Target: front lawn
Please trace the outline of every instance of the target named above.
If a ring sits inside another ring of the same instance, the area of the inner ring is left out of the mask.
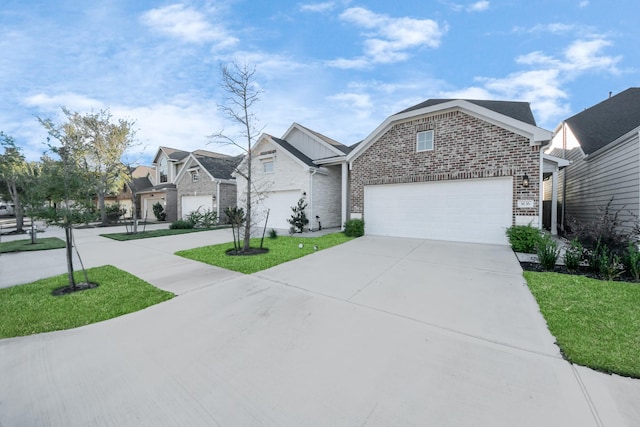
[[[340,232],[316,237],[279,236],[275,239],[265,238],[263,247],[269,249],[267,253],[256,255],[233,256],[227,255],[226,251],[233,248],[233,243],[228,243],[208,246],[176,252],[176,255],[246,274],[251,274],[310,254],[315,252],[314,246],[321,250],[347,242],[353,238]],[[251,247],[259,247],[260,239],[251,239]],[[302,244],[302,249],[298,246]]]
[[[0,243],[0,253],[31,251],[35,251],[44,250],[65,248],[66,245],[64,241],[56,237],[51,237],[47,238],[38,238],[37,244],[32,244],[30,238]]]
[[[119,241],[125,241],[149,238],[168,236],[205,231],[209,231],[224,228],[228,228],[228,226],[217,226],[219,227],[205,228],[179,229],[161,229],[157,230],[141,231],[136,234],[128,233],[120,233],[100,234],[100,236]]]
[[[87,270],[90,282],[99,283],[99,287],[62,296],[52,296],[51,291],[68,284],[68,279],[66,274],[40,280],[32,283],[0,289],[0,338],[6,338],[73,328],[109,319],[140,310],[163,301],[173,298],[174,294],[159,289],[128,273],[111,266],[103,266]],[[84,281],[84,277],[79,271],[75,276],[78,283]]]
[[[556,337],[558,344],[566,359],[574,363],[592,368],[599,371],[640,378],[640,284],[614,281],[603,281],[580,276],[555,273],[542,273],[525,271],[524,276],[544,315],[551,333]]]

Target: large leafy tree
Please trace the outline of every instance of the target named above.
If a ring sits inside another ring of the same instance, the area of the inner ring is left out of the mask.
[[[254,185],[252,178],[252,148],[259,135],[260,131],[257,127],[258,122],[253,111],[254,106],[259,100],[262,92],[255,80],[256,68],[247,64],[241,65],[235,62],[229,65],[221,65],[220,69],[222,81],[222,89],[226,94],[225,103],[219,106],[220,110],[240,128],[240,138],[235,138],[223,132],[216,133],[209,137],[218,143],[230,144],[239,148],[245,153],[244,168],[235,171],[246,180],[246,203],[244,207],[244,231],[243,250],[249,252],[252,221],[252,197]]]
[[[21,198],[22,190],[22,178],[26,172],[27,167],[27,163],[20,147],[16,146],[14,139],[0,131],[0,145],[4,149],[4,153],[0,155],[0,181],[4,184],[4,188],[14,204],[14,210],[18,233],[23,231],[24,217]]]
[[[111,112],[107,109],[82,115],[63,108],[63,112],[68,120],[67,126],[77,139],[78,145],[77,155],[83,160],[87,168],[93,175],[96,195],[102,224],[107,222],[107,215],[105,203],[105,197],[109,194],[119,191],[126,179],[127,169],[122,160],[123,155],[133,146],[134,136],[133,121],[121,119],[114,121]]]

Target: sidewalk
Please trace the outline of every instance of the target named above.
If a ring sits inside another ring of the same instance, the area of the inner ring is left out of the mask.
[[[121,242],[100,236],[100,234],[125,232],[125,227],[101,227],[97,228],[74,229],[75,246],[80,255],[85,268],[107,265],[113,265],[145,280],[157,287],[177,294],[181,294],[232,278],[240,274],[173,255],[178,250],[228,242],[232,240],[230,229],[214,230],[148,239],[143,239]],[[0,288],[26,283],[60,274],[66,273],[66,255],[64,249],[43,251],[0,254]],[[45,232],[39,233],[38,237],[56,237],[64,239],[64,231],[57,227],[49,227]],[[26,239],[30,238],[28,234],[3,236],[3,241]],[[168,228],[168,224],[147,225],[147,230]],[[74,267],[77,271],[81,266],[78,253],[74,251]]]

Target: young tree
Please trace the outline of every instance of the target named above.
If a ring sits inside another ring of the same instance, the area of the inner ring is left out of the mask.
[[[133,146],[134,128],[134,122],[120,119],[116,123],[112,123],[113,117],[108,109],[82,115],[62,108],[68,120],[68,125],[73,128],[73,132],[78,136],[80,145],[78,154],[83,157],[88,168],[95,176],[95,187],[102,224],[107,223],[107,215],[105,203],[105,196],[110,193],[118,191],[124,182],[127,170],[122,161],[122,156]]]
[[[56,124],[50,119],[38,119],[44,127],[50,136],[59,142],[57,146],[49,145],[50,150],[60,158],[56,161],[50,157],[42,157],[42,182],[46,183],[46,192],[55,206],[43,211],[40,215],[56,225],[62,226],[65,232],[67,266],[69,289],[73,291],[80,289],[74,278],[73,253],[73,225],[81,223],[87,223],[93,216],[93,207],[91,202],[94,192],[94,187],[86,183],[91,182],[94,176],[85,161],[84,144],[84,134],[78,133],[75,126],[71,123]],[[89,282],[86,272],[83,267],[87,287]]]
[[[0,131],[0,144],[4,149],[4,153],[0,155],[0,179],[4,184],[7,191],[14,205],[14,212],[16,220],[17,232],[23,232],[24,218],[21,197],[22,190],[21,183],[21,177],[26,173],[27,163],[20,147],[16,146],[14,139]]]
[[[244,230],[243,251],[249,251],[250,245],[252,218],[252,191],[253,187],[252,176],[252,148],[261,131],[257,127],[257,120],[253,111],[254,104],[259,101],[259,97],[262,92],[255,81],[256,68],[247,64],[240,65],[235,62],[229,65],[221,65],[222,90],[226,93],[225,104],[219,106],[220,110],[229,118],[241,127],[242,142],[222,131],[209,137],[218,143],[235,145],[245,152],[245,170],[236,170],[246,181],[246,204],[244,208]]]

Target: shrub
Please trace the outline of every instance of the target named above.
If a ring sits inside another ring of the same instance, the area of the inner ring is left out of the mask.
[[[616,254],[610,252],[606,246],[603,246],[599,252],[597,259],[598,270],[602,277],[607,280],[613,280],[621,275],[623,272],[620,268],[620,257]]]
[[[191,222],[187,220],[178,220],[173,222],[172,222],[169,227],[171,229],[190,229],[194,228],[194,224]]]
[[[200,211],[200,207],[195,211],[193,211],[186,215],[185,220],[193,224],[194,227],[210,228],[218,224],[218,217],[216,212],[209,209],[202,212]]]
[[[584,250],[582,245],[577,239],[573,239],[570,244],[570,245],[566,250],[564,256],[564,263],[568,270],[573,271],[578,269],[579,265],[583,258],[583,254]]]
[[[304,199],[305,198],[300,198],[298,201],[296,206],[291,207],[292,212],[293,212],[288,222],[297,232],[303,232],[304,227],[310,222],[306,216],[305,210],[307,206],[307,204]]]
[[[506,231],[511,247],[515,252],[528,253],[536,253],[538,246],[542,239],[540,230],[530,225],[522,226],[517,225],[509,228]]]
[[[155,216],[158,221],[165,221],[166,219],[166,213],[164,212],[164,208],[160,202],[156,202],[153,206],[153,212]]]
[[[537,253],[538,258],[542,266],[546,270],[553,270],[555,267],[557,259],[559,254],[559,250],[556,243],[550,235],[545,234],[540,240],[538,244]]]
[[[346,236],[351,237],[359,237],[364,235],[364,220],[360,219],[351,219],[346,221],[344,227],[344,232]]]
[[[630,242],[624,257],[623,262],[625,269],[631,276],[635,281],[640,281],[640,252],[637,247],[635,243]]]
[[[584,247],[591,250],[597,247],[606,247],[608,251],[621,256],[625,252],[632,237],[629,233],[622,231],[623,221],[618,218],[622,209],[614,210],[610,207],[614,199],[613,198],[603,207],[598,208],[598,217],[594,221],[583,223],[578,222],[574,219],[569,219],[568,223],[572,231],[571,234],[577,238]]]
[[[273,228],[269,230],[269,236],[267,236],[271,239],[276,239],[278,236],[277,231]]]

